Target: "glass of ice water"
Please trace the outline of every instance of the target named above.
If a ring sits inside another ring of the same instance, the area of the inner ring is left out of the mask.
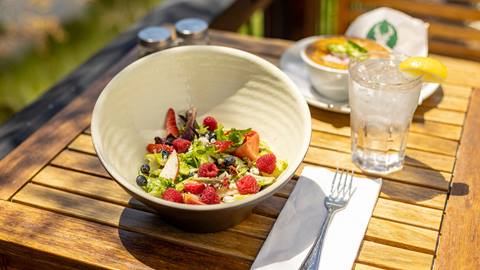
[[[387,174],[402,169],[405,155],[409,127],[415,110],[418,104],[422,82],[421,77],[413,77],[399,71],[399,64],[407,57],[402,55],[382,53],[372,53],[364,59],[351,61],[349,68],[349,101],[351,109],[350,119],[352,138],[352,161],[363,170],[367,172],[382,174]]]

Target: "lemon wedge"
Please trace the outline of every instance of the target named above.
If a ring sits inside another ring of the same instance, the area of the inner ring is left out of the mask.
[[[410,74],[416,76],[422,76],[423,81],[430,82],[439,83],[443,81],[447,76],[447,69],[445,65],[439,61],[435,59],[427,57],[422,57],[416,56],[414,57],[410,57],[400,63],[399,68],[402,71]]]

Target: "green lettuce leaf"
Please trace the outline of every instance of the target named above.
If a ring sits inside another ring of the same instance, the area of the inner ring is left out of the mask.
[[[202,124],[202,125],[199,126],[197,130],[197,131],[200,135],[204,135],[204,134],[208,133],[208,127],[207,127]]]
[[[266,143],[264,141],[260,141],[259,150],[259,156],[262,156],[266,154],[273,153]]]
[[[150,194],[157,197],[161,197],[164,192],[167,188],[172,187],[174,186],[172,181],[168,179],[162,178],[161,177],[157,178],[150,177],[149,176],[147,185],[144,188],[145,191]]]
[[[180,161],[179,162],[179,174],[184,176],[188,176],[190,173],[190,167],[187,163]]]
[[[288,166],[288,162],[284,160],[277,160],[275,169],[273,173],[272,174],[268,174],[262,173],[263,176],[275,177],[275,178],[279,176]]]
[[[192,143],[192,150],[186,153],[179,154],[180,166],[184,166],[185,173],[186,171],[185,166],[188,165],[190,171],[186,174],[189,174],[192,168],[198,168],[201,164],[210,162],[214,162],[213,157],[217,155],[216,151],[214,146],[209,146],[203,145],[199,140],[194,140]],[[184,163],[184,165],[181,164]]]
[[[219,124],[218,124],[217,128],[214,132],[216,136],[216,140],[219,141],[224,141],[228,140],[228,138],[225,134],[223,130],[223,125]]]
[[[233,147],[238,147],[243,144],[243,142],[245,138],[245,134],[246,134],[251,131],[251,129],[239,130],[235,129],[231,129],[229,132],[228,136],[228,140],[233,142],[232,148]]]
[[[346,44],[330,44],[326,46],[328,47],[327,48],[328,52],[333,54],[336,55],[343,57],[347,55],[347,49],[345,45]]]
[[[273,183],[275,179],[275,177],[269,176],[262,176],[256,175],[249,173],[246,174],[254,177],[257,181],[257,182],[260,186],[261,187],[269,185]]]
[[[329,44],[327,47],[328,52],[336,56],[343,58],[349,57],[352,58],[361,59],[367,56],[367,53],[369,51],[365,48],[356,43],[351,40],[346,40],[348,41],[342,44]]]

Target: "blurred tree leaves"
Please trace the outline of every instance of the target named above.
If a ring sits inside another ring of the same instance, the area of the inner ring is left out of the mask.
[[[87,7],[79,11],[73,19],[64,21],[46,12],[53,5],[53,0],[28,0],[31,9],[38,12],[37,16],[34,11],[31,17],[18,21],[17,29],[23,29],[23,35],[30,32],[32,39],[24,39],[31,43],[17,45],[27,48],[18,55],[11,53],[2,56],[0,47],[0,123],[4,121],[14,113],[27,105],[83,62],[91,55],[104,46],[121,32],[148,13],[152,8],[159,4],[162,0],[69,0],[62,3],[80,1],[87,1]],[[11,29],[4,24],[0,28],[0,39],[4,40]]]

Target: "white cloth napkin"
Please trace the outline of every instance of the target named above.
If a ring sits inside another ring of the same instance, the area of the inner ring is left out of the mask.
[[[428,52],[428,24],[421,20],[410,16],[400,11],[385,7],[381,7],[365,13],[357,17],[350,25],[345,34],[351,36],[374,39],[379,43],[390,48],[395,52],[411,56],[427,56]]]
[[[315,167],[305,167],[299,180],[274,225],[268,237],[264,243],[251,269],[298,269],[308,253],[327,213],[323,203],[325,196],[329,194],[334,172],[326,169]],[[352,183],[355,191],[346,208],[336,213],[327,232],[321,256],[320,269],[333,270],[351,269],[356,257],[370,218],[372,214],[382,183],[382,179],[354,178]]]

